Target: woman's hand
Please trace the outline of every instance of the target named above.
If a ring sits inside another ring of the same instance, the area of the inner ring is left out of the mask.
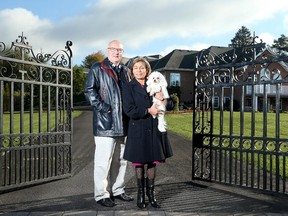
[[[166,106],[167,102],[167,100],[162,97],[164,96],[162,92],[163,91],[155,93],[154,97],[159,100],[163,102],[162,103]]]
[[[162,101],[164,100],[162,91],[160,92],[155,93],[154,97],[159,100]]]
[[[148,113],[152,115],[156,115],[163,112],[163,111],[157,108],[158,107],[156,103],[152,103],[154,104],[149,108],[148,109]]]

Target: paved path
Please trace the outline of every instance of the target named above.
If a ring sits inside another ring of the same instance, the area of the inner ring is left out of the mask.
[[[93,198],[93,160],[94,146],[91,128],[92,120],[90,111],[86,111],[81,116],[76,118],[74,122],[74,133],[72,154],[73,158],[73,177],[35,186],[7,193],[0,194],[0,215],[30,215],[88,215],[122,216],[136,215],[144,216],[161,215],[165,216],[192,215],[223,215],[258,215],[256,216],[268,215],[275,216],[284,215],[288,216],[288,196],[262,193],[236,187],[210,183],[196,182],[191,183],[191,141],[172,133],[169,133],[170,140],[173,146],[174,156],[165,163],[157,166],[156,189],[156,195],[162,207],[160,210],[155,209],[149,205],[145,210],[139,210],[134,202],[127,202],[117,201],[117,206],[110,208],[106,208],[96,204]],[[136,184],[133,170],[129,163],[126,178],[126,192],[136,197]]]

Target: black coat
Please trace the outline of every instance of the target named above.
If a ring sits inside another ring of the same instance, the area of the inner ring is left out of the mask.
[[[132,79],[132,81],[123,87],[123,108],[126,115],[130,118],[129,123],[127,140],[124,155],[124,159],[133,162],[146,163],[150,162],[163,160],[168,157],[173,156],[170,154],[165,157],[163,151],[162,144],[168,144],[170,147],[169,141],[167,137],[167,133],[162,133],[159,131],[157,126],[158,122],[157,118],[154,119],[146,110],[151,107],[152,103],[152,97],[150,97],[146,91],[146,84],[144,89],[136,79]]]
[[[109,63],[108,58],[106,58],[100,63],[95,63],[91,68],[87,76],[85,86],[85,97],[90,103],[93,108],[93,132],[94,136],[126,136],[127,134],[128,117],[123,113],[122,108],[121,87],[130,80],[128,68],[123,65],[121,70],[119,76],[115,73]]]

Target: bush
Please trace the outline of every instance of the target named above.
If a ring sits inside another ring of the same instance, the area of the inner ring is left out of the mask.
[[[170,96],[173,101],[175,105],[173,111],[174,111],[178,112],[179,110],[179,96],[178,98],[177,93],[173,93],[175,94],[171,94]]]

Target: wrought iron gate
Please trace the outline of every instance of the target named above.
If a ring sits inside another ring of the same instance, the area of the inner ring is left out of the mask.
[[[23,34],[16,39],[8,48],[5,43],[0,42],[0,192],[1,192],[25,186],[67,177],[71,175],[71,156],[72,122],[71,114],[72,102],[72,70],[71,63],[72,53],[71,48],[72,42],[67,41],[65,50],[58,50],[53,55],[40,53],[36,55]]]
[[[287,194],[288,164],[288,81],[287,66],[288,58],[271,55],[271,51],[261,43],[241,48],[232,48],[222,53],[214,53],[209,50],[204,50],[197,56],[195,76],[194,94],[193,137],[193,154],[192,179],[212,181]]]

